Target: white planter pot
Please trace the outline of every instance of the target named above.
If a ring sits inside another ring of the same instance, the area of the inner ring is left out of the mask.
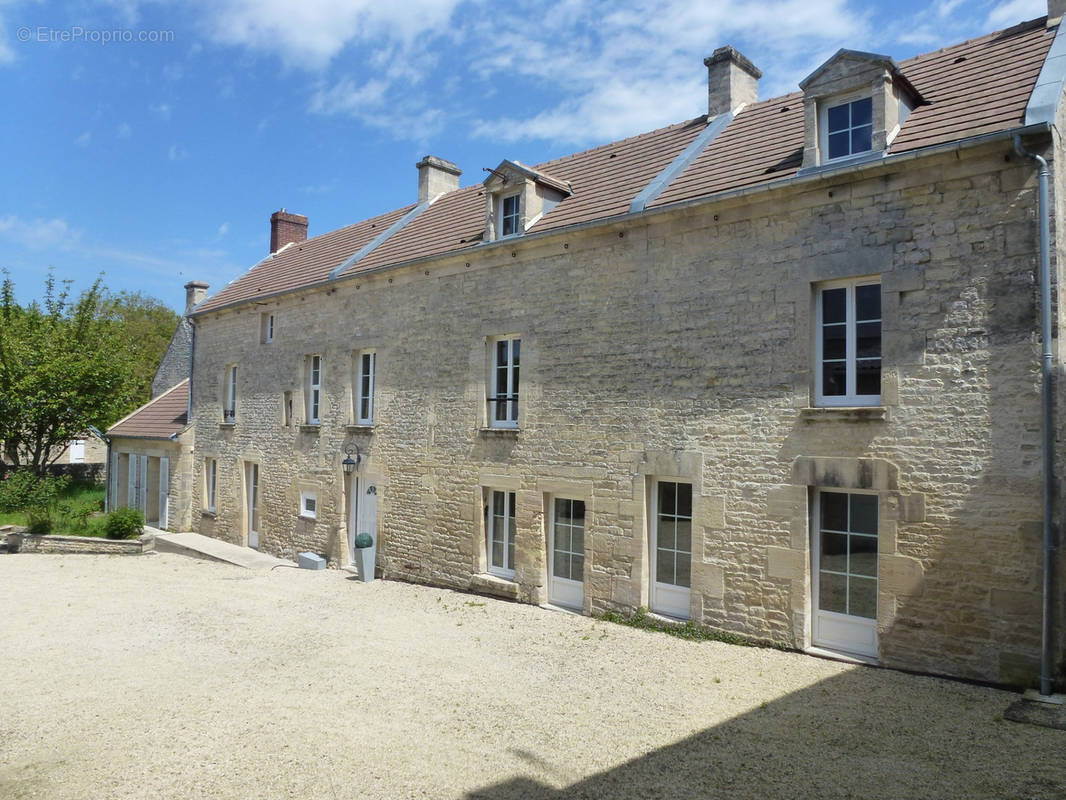
[[[364,582],[369,582],[374,580],[375,557],[375,547],[357,548],[357,562],[359,565],[359,577]]]

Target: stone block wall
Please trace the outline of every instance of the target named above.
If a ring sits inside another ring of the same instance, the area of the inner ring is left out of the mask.
[[[308,550],[348,563],[345,449],[357,444],[363,459],[358,473],[378,480],[378,564],[386,576],[459,588],[492,589],[486,578],[485,489],[516,492],[516,576],[501,592],[531,603],[547,601],[546,498],[554,494],[587,500],[584,612],[630,611],[649,602],[648,507],[654,479],[674,479],[693,484],[692,617],[700,623],[792,648],[811,645],[810,496],[819,485],[876,491],[880,510],[878,633],[883,664],[989,680],[1027,681],[1039,655],[1040,563],[1039,365],[1035,172],[1003,143],[794,184],[774,191],[658,213],[580,231],[472,248],[460,254],[198,316],[193,391],[196,450],[191,491],[193,523],[204,534],[246,544],[245,463],[260,465],[260,548],[282,555]],[[881,408],[812,409],[814,288],[821,281],[867,275],[881,276],[884,342]],[[522,336],[521,410],[517,432],[485,430],[489,342],[502,335]],[[375,426],[352,426],[353,354],[365,348],[377,352]],[[324,357],[322,423],[305,426],[306,357]],[[218,458],[217,514],[203,514],[203,460]],[[238,363],[237,420],[222,424],[224,375]],[[317,520],[298,517],[300,489],[317,491]],[[275,313],[274,342],[261,344],[259,314]],[[284,397],[293,398],[293,424],[285,425]]]

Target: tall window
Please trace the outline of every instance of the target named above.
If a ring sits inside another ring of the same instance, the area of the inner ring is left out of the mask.
[[[237,390],[237,365],[230,365],[227,369],[227,374],[225,396],[225,402],[223,410],[223,416],[224,422],[231,423],[235,421]]]
[[[827,108],[823,122],[825,134],[824,151],[828,160],[869,152],[872,148],[872,99],[868,97]]]
[[[489,557],[489,569],[492,573],[509,578],[514,576],[515,568],[514,547],[515,525],[515,492],[492,490],[490,494],[490,501],[487,510],[487,541]]]
[[[825,284],[817,288],[817,311],[816,352],[817,358],[816,403],[824,406],[879,405],[881,401],[882,336],[881,325],[881,285],[878,277]]]
[[[878,495],[822,491],[818,495],[818,510],[817,597],[819,610],[876,620],[877,603]]]
[[[488,399],[488,419],[491,427],[518,427],[520,363],[520,338],[507,338],[493,341],[493,369],[490,378],[490,393]]]
[[[374,391],[376,354],[372,352],[363,352],[357,356],[356,423],[360,425],[372,425],[374,413]]]
[[[216,494],[217,472],[217,460],[213,458],[207,458],[205,465],[205,490],[206,510],[211,513],[216,513]]]
[[[321,381],[322,359],[320,355],[313,355],[308,357],[306,396],[307,400],[306,417],[307,424],[316,425],[320,423],[321,390]]]
[[[515,235],[521,232],[520,227],[520,194],[515,194],[501,198],[500,224],[501,236],[505,237]]]
[[[261,316],[261,343],[272,343],[274,338],[274,332],[275,318],[273,313],[263,313]]]

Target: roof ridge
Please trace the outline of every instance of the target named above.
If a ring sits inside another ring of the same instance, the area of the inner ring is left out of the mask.
[[[921,59],[950,51],[962,47],[987,41],[1004,36],[1023,32],[1045,23],[1047,15],[1019,23],[1000,30],[994,31],[934,50],[912,56],[899,62],[900,69]]]

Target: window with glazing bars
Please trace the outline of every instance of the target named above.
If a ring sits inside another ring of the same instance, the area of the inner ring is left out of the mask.
[[[490,393],[488,400],[488,416],[491,427],[517,427],[519,407],[520,359],[520,338],[515,338],[498,339],[493,343],[494,353]]]

